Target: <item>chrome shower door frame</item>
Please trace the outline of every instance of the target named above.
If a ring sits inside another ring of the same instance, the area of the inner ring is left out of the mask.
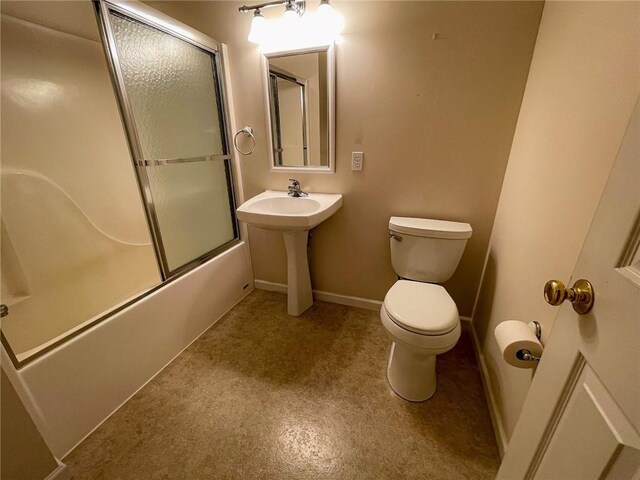
[[[240,242],[240,231],[235,213],[236,205],[233,165],[230,141],[231,135],[227,95],[225,90],[220,43],[213,39],[140,2],[119,0],[93,0],[106,58],[126,132],[140,191],[143,201],[158,263],[163,281],[173,278],[188,271],[227,250]],[[144,158],[132,107],[125,86],[109,15],[110,11],[118,13],[184,41],[211,54],[214,60],[216,93],[219,109],[218,116],[221,127],[221,137],[224,154],[193,158],[182,158],[159,160],[149,160]],[[221,160],[225,162],[234,238],[230,241],[173,270],[169,266],[163,242],[146,167],[150,165],[162,165],[211,160]]]
[[[269,88],[273,90],[270,97],[273,101],[273,104],[269,104],[269,108],[272,108],[276,120],[275,128],[272,123],[272,130],[271,135],[274,146],[273,150],[274,160],[279,166],[283,166],[282,129],[281,130],[280,111],[279,89],[277,81],[279,79],[295,84],[300,87],[300,103],[302,114],[301,128],[303,141],[303,167],[309,166],[309,149],[308,144],[309,140],[309,123],[307,103],[308,103],[308,83],[306,79],[299,78],[283,70],[276,67],[269,66]],[[272,82],[270,77],[274,77],[276,81]]]

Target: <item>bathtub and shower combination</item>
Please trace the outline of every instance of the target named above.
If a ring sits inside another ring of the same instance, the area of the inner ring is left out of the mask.
[[[5,315],[1,323],[3,366],[53,452],[61,458],[254,287],[248,247],[235,217],[235,205],[241,199],[230,141],[233,121],[229,107],[230,84],[224,69],[224,45],[143,5],[112,1],[93,2],[15,2],[3,5],[2,133],[1,298]]]

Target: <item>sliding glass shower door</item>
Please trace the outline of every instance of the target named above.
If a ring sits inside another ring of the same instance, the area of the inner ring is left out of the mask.
[[[2,210],[0,217],[0,339],[16,366],[24,365],[135,303],[169,281],[239,242],[235,211],[219,47],[215,41],[138,2],[123,0],[97,0],[90,2],[13,2],[9,13],[2,10],[2,58],[1,81],[2,109],[0,185]]]
[[[220,58],[215,44],[208,45],[183,36],[164,25],[160,25],[104,1],[100,4],[103,27],[138,176],[164,277],[168,277],[187,268],[192,264],[236,243],[238,238],[230,164],[231,159],[226,128],[220,73]]]

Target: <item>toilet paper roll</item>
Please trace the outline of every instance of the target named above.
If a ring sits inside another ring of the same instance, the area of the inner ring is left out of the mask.
[[[528,361],[519,359],[516,355],[519,350],[524,349],[528,350],[533,356],[540,357],[543,351],[543,347],[531,327],[521,321],[515,320],[501,322],[495,329],[494,335],[503,358],[510,365],[520,368],[534,368],[539,363],[536,361]]]

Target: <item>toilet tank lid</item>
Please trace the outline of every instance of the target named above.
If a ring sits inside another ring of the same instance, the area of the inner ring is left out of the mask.
[[[464,223],[440,220],[418,218],[402,217],[391,217],[389,223],[389,229],[394,232],[432,238],[469,239],[472,235],[472,228],[470,224]]]

